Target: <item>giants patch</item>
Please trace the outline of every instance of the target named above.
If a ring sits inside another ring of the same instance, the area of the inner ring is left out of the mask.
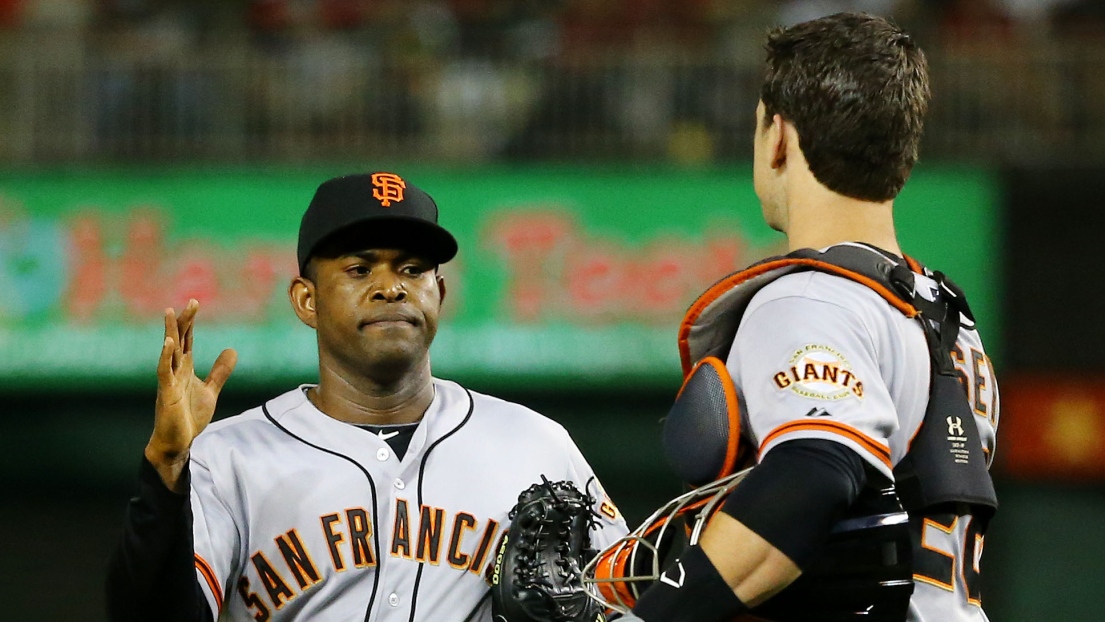
[[[777,372],[773,377],[773,382],[779,390],[788,390],[800,396],[808,398],[833,401],[853,396],[859,399],[863,399],[863,383],[855,374],[844,356],[828,346],[809,344],[795,351],[789,362],[787,369]]]

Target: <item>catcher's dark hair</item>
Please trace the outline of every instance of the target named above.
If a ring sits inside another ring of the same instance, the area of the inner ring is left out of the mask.
[[[841,13],[769,32],[766,43],[766,72],[760,95],[765,109],[765,126],[777,114],[794,125],[799,136],[800,147],[815,178],[832,191],[867,201],[887,201],[898,195],[916,162],[930,94],[927,61],[922,51],[906,33],[882,17],[852,13]]]

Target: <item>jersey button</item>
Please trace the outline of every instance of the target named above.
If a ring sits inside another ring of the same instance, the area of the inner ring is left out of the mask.
[[[405,484],[402,479],[397,479],[394,481],[394,485],[397,489],[402,490],[405,488]]]
[[[380,461],[385,461],[389,458],[390,454],[389,450],[386,448],[380,448],[377,453],[377,459]]]
[[[389,605],[393,607],[397,607],[400,603],[400,599],[398,595],[393,593],[388,596],[388,601]]]

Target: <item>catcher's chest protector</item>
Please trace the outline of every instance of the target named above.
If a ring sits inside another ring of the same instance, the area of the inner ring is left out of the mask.
[[[973,412],[950,355],[960,334],[962,317],[974,322],[963,293],[939,272],[931,272],[910,258],[904,265],[870,247],[849,244],[831,247],[823,252],[805,248],[781,257],[770,258],[723,279],[700,296],[687,313],[679,333],[679,349],[685,377],[704,359],[711,356],[725,361],[743,315],[754,295],[772,281],[792,272],[814,270],[846,278],[870,288],[906,317],[917,320],[924,332],[931,359],[929,395],[923,420],[904,457],[893,468],[898,497],[913,522],[938,513],[971,514],[979,518],[981,530],[997,508],[997,501]],[[927,299],[916,292],[915,273],[923,274],[938,284],[941,290]],[[861,620],[848,615],[825,617],[823,608],[820,615],[800,615],[797,619]],[[955,434],[950,433],[951,422],[955,423]],[[730,428],[730,434],[739,434],[739,429]],[[786,615],[772,619],[787,619],[793,616]]]

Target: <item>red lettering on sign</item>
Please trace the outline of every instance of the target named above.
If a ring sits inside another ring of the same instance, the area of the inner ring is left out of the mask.
[[[487,245],[503,259],[508,271],[506,299],[509,303],[509,310],[517,321],[536,321],[546,314],[550,306],[556,304],[555,299],[548,298],[554,291],[551,281],[556,276],[553,268],[566,247],[575,228],[569,215],[554,210],[545,210],[532,212],[510,212],[494,220],[489,228]]]
[[[591,317],[617,313],[622,306],[621,298],[628,288],[626,281],[626,261],[614,247],[589,247],[581,246],[570,253],[563,271],[563,285],[568,294],[568,299],[573,313],[583,317]]]
[[[159,316],[168,302],[163,287],[165,281],[160,269],[165,251],[164,227],[159,214],[147,208],[143,208],[132,216],[127,228],[124,250],[120,259],[118,288],[128,314],[137,319],[148,319]]]
[[[182,308],[190,297],[200,300],[207,321],[262,321],[271,316],[283,316],[286,309],[283,291],[297,270],[294,254],[287,246],[259,240],[239,239],[234,246],[223,247],[198,239],[171,240],[163,214],[155,207],[142,207],[122,216],[109,217],[92,209],[83,210],[70,217],[68,241],[69,275],[63,308],[72,321],[82,323],[114,319],[157,321],[166,306]]]
[[[275,290],[282,290],[288,278],[296,269],[295,263],[285,248],[257,246],[246,250],[245,260],[235,275],[238,286],[235,292],[226,291],[222,299],[228,315],[250,321],[261,321],[265,319],[269,305],[273,299]]]
[[[671,323],[700,292],[722,277],[778,248],[749,246],[734,223],[711,224],[705,237],[678,231],[664,231],[631,241],[614,233],[587,231],[569,209],[544,205],[533,208],[513,208],[496,213],[482,231],[481,248],[498,256],[501,264],[482,267],[486,271],[502,270],[504,290],[479,288],[478,295],[493,299],[476,301],[491,314],[500,313],[515,322],[569,321]],[[286,245],[255,238],[237,238],[227,246],[205,239],[174,237],[162,210],[150,205],[114,217],[87,207],[69,217],[69,279],[63,305],[70,320],[80,323],[117,320],[157,322],[166,306],[181,308],[190,297],[201,301],[208,322],[258,322],[287,317],[285,289],[297,270],[293,251]],[[450,285],[445,310],[454,314],[461,300],[463,266],[455,261],[442,267]],[[483,277],[491,282],[500,278],[493,273]]]
[[[66,313],[77,323],[90,323],[98,311],[108,289],[108,260],[105,252],[103,227],[100,217],[94,213],[88,212],[79,215],[70,222],[69,233],[69,241],[70,249],[68,266],[70,277],[66,294],[62,297]]]
[[[217,251],[208,245],[197,242],[192,242],[180,251],[174,260],[168,281],[168,300],[183,301],[193,298],[197,300],[205,310],[205,315],[216,317],[227,315],[228,308],[222,304],[220,280],[215,261]]]
[[[678,315],[687,306],[688,298],[698,294],[700,281],[695,277],[702,252],[685,242],[672,240],[655,243],[648,248],[642,262],[639,277],[634,280],[640,283],[639,302],[643,311],[651,315],[666,316]]]
[[[503,257],[508,275],[505,309],[517,321],[541,321],[561,318],[569,320],[669,322],[678,317],[696,296],[721,278],[766,255],[781,251],[774,247],[750,249],[733,223],[712,225],[704,239],[661,232],[661,236],[632,245],[611,236],[587,234],[563,209],[540,207],[498,214],[484,231],[484,242]]]

